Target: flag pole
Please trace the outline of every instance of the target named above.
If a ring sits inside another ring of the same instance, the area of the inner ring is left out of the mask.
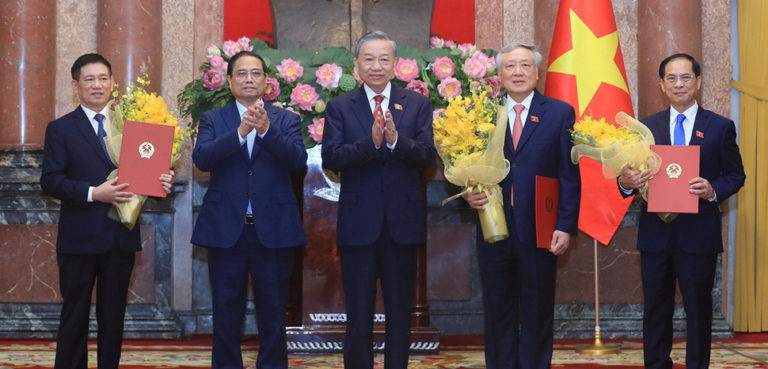
[[[616,354],[621,352],[621,348],[619,344],[611,343],[604,344],[601,339],[599,304],[599,278],[598,255],[598,244],[597,240],[593,238],[594,250],[594,272],[595,306],[595,321],[594,342],[591,344],[584,344],[576,345],[575,352],[581,354],[603,355],[612,354]]]

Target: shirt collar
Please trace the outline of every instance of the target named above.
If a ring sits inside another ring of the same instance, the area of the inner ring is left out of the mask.
[[[508,95],[507,96],[507,108],[509,112],[513,111],[513,107],[518,104],[522,104],[525,108],[525,110],[530,110],[530,108],[534,94],[532,90],[529,95],[521,102],[517,102]]]
[[[682,113],[686,118],[691,123],[695,122],[695,118],[699,107],[697,102],[694,100],[694,104],[683,112]],[[670,118],[671,122],[675,122],[676,118],[681,112],[678,112],[674,107],[670,106]]]
[[[93,122],[95,119],[95,115],[97,114],[101,114],[107,117],[107,106],[104,107],[101,111],[97,112],[90,109],[82,105],[80,105],[80,106],[86,115],[90,122]]]
[[[373,98],[377,95],[381,95],[383,96],[385,100],[389,99],[391,94],[391,82],[388,82],[385,88],[382,92],[377,94],[377,93],[372,90],[367,84],[363,84],[364,89],[366,93],[367,99],[369,101],[373,100]]]
[[[236,106],[238,110],[239,116],[242,119],[244,115],[247,111],[247,107],[246,107],[239,102],[240,101],[235,100]]]

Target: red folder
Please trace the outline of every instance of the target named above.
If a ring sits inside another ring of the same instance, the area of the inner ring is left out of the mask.
[[[535,176],[535,217],[536,229],[537,247],[549,249],[551,245],[552,237],[557,221],[557,211],[559,200],[559,182],[557,178],[546,177],[542,176]]]
[[[137,194],[159,197],[167,197],[159,179],[161,174],[169,173],[175,127],[164,125],[129,121],[125,121],[122,140],[118,170],[118,184],[126,183],[130,184],[126,190]]]
[[[648,182],[648,212],[689,213],[699,213],[699,200],[698,196],[689,192],[691,179],[699,176],[700,158],[700,147],[696,145],[683,146],[661,145],[651,145],[651,150],[657,153],[661,158],[661,166],[658,172]]]

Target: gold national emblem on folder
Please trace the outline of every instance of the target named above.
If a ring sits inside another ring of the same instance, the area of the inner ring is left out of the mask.
[[[674,179],[675,179],[679,178],[682,173],[683,169],[678,163],[670,163],[666,168],[666,172],[669,178]]]
[[[155,149],[151,142],[144,142],[139,145],[138,149],[140,157],[148,159],[151,158],[155,151]]]

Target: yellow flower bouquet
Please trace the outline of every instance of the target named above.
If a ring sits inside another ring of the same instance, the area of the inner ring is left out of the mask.
[[[443,201],[444,204],[465,194],[477,190],[484,191],[490,201],[478,212],[484,239],[488,242],[495,242],[509,237],[503,207],[503,202],[499,183],[505,178],[510,169],[510,165],[503,152],[507,121],[507,110],[498,108],[498,102],[488,96],[489,88],[473,88],[470,96],[458,96],[451,100],[445,111],[433,121],[433,134],[438,153],[443,161],[445,178],[453,184],[466,187],[464,191]]]
[[[121,96],[116,89],[113,93],[114,100],[110,102],[109,117],[111,133],[104,139],[110,159],[116,167],[119,166],[123,127],[126,120],[171,126],[175,127],[174,137],[170,167],[180,158],[184,141],[190,136],[191,130],[178,126],[178,120],[168,108],[162,97],[154,93],[147,92],[146,88],[151,83],[145,76],[137,78],[137,84],[130,84]],[[127,202],[121,203],[111,209],[108,215],[111,219],[119,221],[130,229],[134,227],[147,196],[143,195],[135,195]],[[109,174],[108,179],[114,179],[117,175],[117,168]]]
[[[662,159],[649,148],[656,142],[651,132],[644,124],[623,112],[618,112],[614,118],[618,126],[609,123],[603,118],[596,120],[589,116],[575,123],[572,135],[574,145],[571,152],[572,162],[576,164],[581,156],[586,156],[602,163],[603,173],[606,178],[615,178],[620,175],[624,166],[628,163],[634,163],[632,169],[643,171],[650,170],[652,174],[658,173]],[[674,219],[675,215],[668,213],[658,213],[661,219],[668,222]],[[647,202],[647,183],[638,191]]]

